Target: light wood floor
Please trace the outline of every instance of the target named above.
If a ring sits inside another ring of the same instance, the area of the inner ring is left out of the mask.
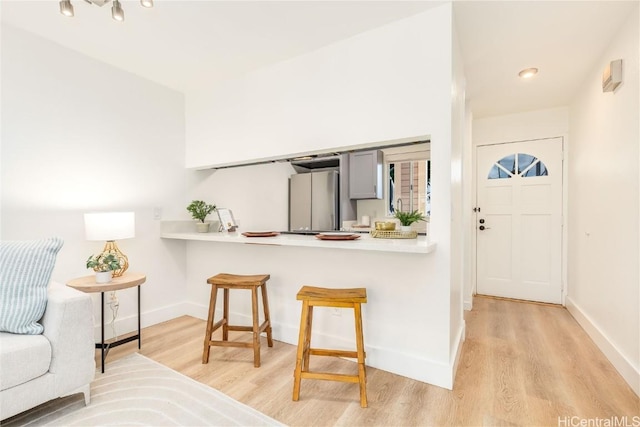
[[[576,416],[585,419],[606,418],[627,416],[630,424],[640,413],[640,400],[566,310],[562,307],[476,297],[473,311],[466,312],[467,332],[453,391],[443,389],[372,368],[367,368],[367,387],[369,408],[360,408],[357,384],[302,380],[300,402],[291,401],[296,346],[276,341],[273,348],[268,348],[263,337],[262,367],[253,368],[252,350],[236,348],[212,348],[209,365],[201,364],[205,321],[186,316],[144,329],[141,354],[210,386],[286,424],[294,426],[326,426],[337,425],[360,426],[435,426],[490,425],[559,426],[559,420]],[[312,369],[323,368],[352,372],[355,366],[352,362],[330,358],[311,358]],[[138,350],[134,342],[111,350],[107,362]],[[231,339],[250,339],[248,334],[236,333]]]

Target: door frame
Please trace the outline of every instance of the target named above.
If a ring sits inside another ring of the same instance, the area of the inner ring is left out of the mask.
[[[498,145],[516,143],[531,141],[541,141],[560,138],[562,146],[562,162],[563,166],[562,183],[562,194],[561,221],[562,225],[561,236],[561,305],[566,307],[567,285],[567,252],[568,228],[567,224],[568,214],[568,161],[567,163],[568,152],[567,135],[552,136],[499,142],[494,142],[478,143],[473,145],[472,166],[471,174],[472,184],[472,209],[477,206],[477,158],[478,148],[483,146]],[[477,295],[477,234],[476,229],[478,222],[478,213],[471,211],[472,218],[469,230],[471,237],[470,243],[471,243],[470,253],[471,259],[471,282],[472,297]]]

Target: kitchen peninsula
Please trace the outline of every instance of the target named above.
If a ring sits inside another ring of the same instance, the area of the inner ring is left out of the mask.
[[[267,237],[245,237],[241,232],[225,233],[199,233],[192,230],[193,222],[169,221],[162,224],[161,238],[172,239],[226,243],[249,244],[279,246],[291,246],[335,249],[392,252],[426,254],[432,252],[437,245],[424,236],[420,236],[415,239],[386,239],[374,238],[363,232],[358,239],[349,241],[331,240],[321,241],[312,236],[290,234]]]
[[[367,287],[368,303],[363,306],[363,315],[367,365],[411,378],[448,388],[452,386],[452,362],[448,353],[449,333],[443,322],[448,309],[448,287],[435,273],[438,267],[437,245],[424,236],[413,239],[378,239],[366,234],[354,241],[320,241],[313,236],[281,235],[270,237],[245,237],[240,233],[197,233],[192,230],[194,223],[187,221],[163,221],[160,235],[167,245],[185,245],[189,314],[206,320],[209,289],[205,279],[221,272],[240,274],[270,274],[269,295],[274,339],[292,345],[297,343],[301,306],[295,295],[303,285],[343,288]],[[355,334],[352,317],[345,310],[319,310],[314,315],[314,345],[348,349],[353,346]],[[249,324],[251,320],[251,299],[234,295],[232,317]],[[464,339],[461,330],[456,346]],[[269,358],[268,350],[262,357]]]

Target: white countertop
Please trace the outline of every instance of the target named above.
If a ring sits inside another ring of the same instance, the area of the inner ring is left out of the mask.
[[[390,239],[374,238],[365,233],[361,234],[359,239],[346,241],[334,240],[321,240],[313,236],[282,234],[271,237],[245,237],[239,232],[228,233],[224,232],[213,232],[205,233],[163,230],[160,238],[199,241],[205,241],[225,243],[251,244],[273,246],[290,246],[339,249],[372,251],[376,251],[426,254],[435,250],[436,243],[432,242],[425,236],[419,236],[415,239]]]

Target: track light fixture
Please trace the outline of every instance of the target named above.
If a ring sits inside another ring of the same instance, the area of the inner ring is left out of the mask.
[[[74,12],[73,5],[71,4],[70,0],[61,0],[60,3],[60,13],[64,15],[69,17],[73,17],[74,16]]]
[[[125,18],[123,9],[120,0],[113,0],[112,8],[112,18],[117,21],[122,22]],[[68,17],[74,17],[74,9],[71,0],[60,0],[60,13]],[[84,0],[88,3],[93,4],[99,6],[103,6],[111,0]],[[140,0],[141,5],[146,8],[152,8],[154,4],[153,0]]]
[[[124,12],[119,1],[120,0],[113,0],[112,12],[112,16],[114,20],[121,22],[124,21]]]

